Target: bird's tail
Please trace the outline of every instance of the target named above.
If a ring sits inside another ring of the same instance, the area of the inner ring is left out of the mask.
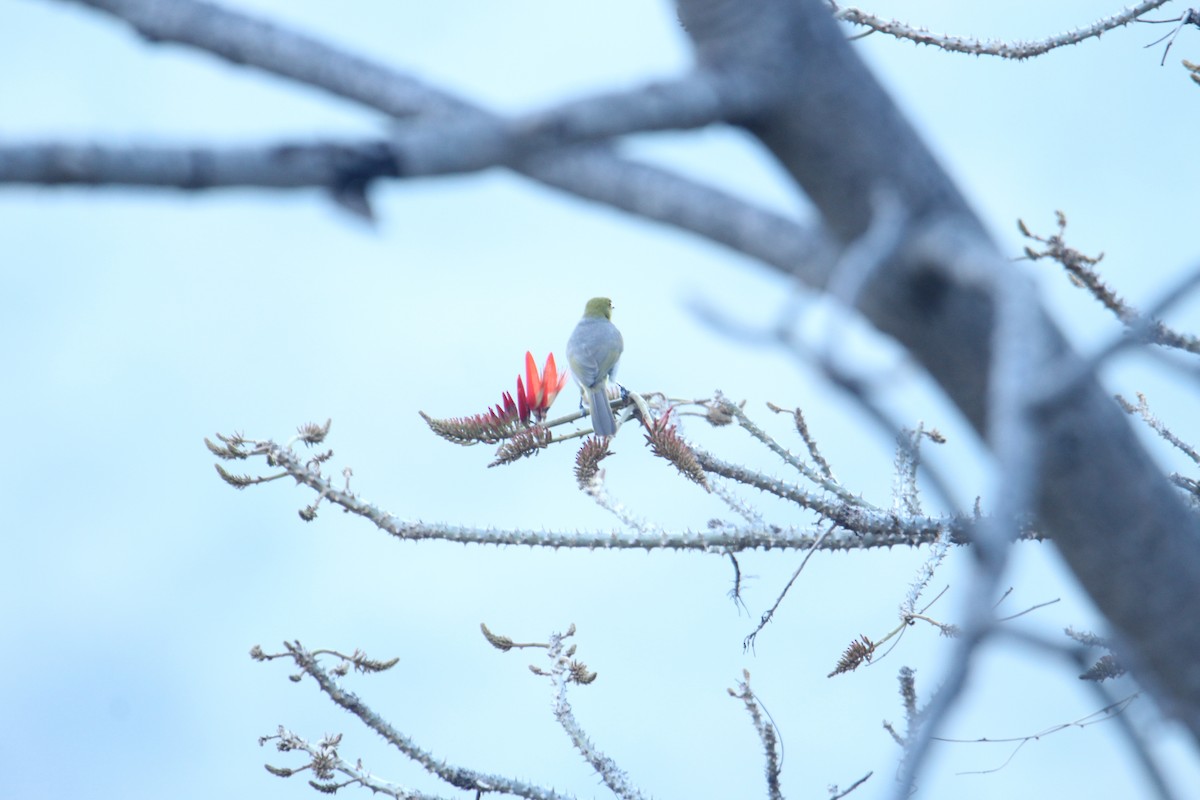
[[[600,385],[589,390],[589,402],[594,432],[598,436],[613,436],[616,431],[616,421],[609,402],[606,386],[606,382],[602,381]]]

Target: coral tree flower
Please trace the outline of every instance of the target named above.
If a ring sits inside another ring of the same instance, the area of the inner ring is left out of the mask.
[[[489,409],[489,416],[498,423],[517,421],[528,425],[531,421],[539,422],[544,420],[553,402],[564,386],[569,375],[565,373],[559,376],[553,354],[548,356],[543,370],[539,373],[536,363],[531,353],[527,351],[525,361],[526,368],[524,377],[518,375],[516,396],[505,391],[502,395],[502,403]]]
[[[522,420],[527,422],[529,413],[538,421],[544,420],[552,404],[565,385],[568,375],[565,371],[560,377],[558,373],[553,353],[548,355],[543,371],[539,376],[536,363],[531,353],[527,350],[525,359],[526,371],[524,388],[518,376],[518,404],[522,406],[521,399],[522,395],[528,411],[522,414]]]
[[[540,375],[531,353],[527,351],[525,377],[517,376],[517,393],[503,392],[500,404],[488,408],[487,412],[467,417],[436,419],[421,412],[421,416],[439,436],[458,444],[469,445],[481,442],[495,443],[505,440],[519,440],[519,446],[494,463],[506,463],[546,446],[550,439],[548,431],[539,424],[545,420],[551,405],[566,383],[569,374],[559,374],[552,353],[548,357]]]

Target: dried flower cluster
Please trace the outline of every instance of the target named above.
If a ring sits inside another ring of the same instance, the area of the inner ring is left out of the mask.
[[[671,462],[685,477],[711,491],[706,475],[690,446],[678,435],[677,426],[670,421],[671,412],[669,408],[666,413],[646,426],[647,430],[645,436],[647,444],[655,455]]]
[[[1088,669],[1079,676],[1081,680],[1098,681],[1117,678],[1125,675],[1127,671],[1124,665],[1112,654],[1106,654],[1100,658]]]
[[[593,437],[586,438],[576,456],[575,477],[580,488],[586,490],[595,480],[599,473],[599,462],[611,454],[608,437]]]
[[[878,645],[873,642],[866,636],[861,634],[858,639],[852,641],[839,660],[835,668],[827,677],[832,677],[838,674],[853,671],[863,664],[870,662]]]
[[[533,455],[550,444],[553,439],[550,429],[538,424],[531,427],[517,429],[497,451],[495,459],[488,466],[493,467],[514,462],[522,458]]]

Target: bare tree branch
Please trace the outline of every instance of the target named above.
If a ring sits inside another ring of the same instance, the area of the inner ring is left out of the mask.
[[[837,19],[866,27],[871,30],[922,44],[931,45],[947,51],[978,55],[990,55],[1008,59],[1021,60],[1041,55],[1059,47],[1077,44],[1093,37],[1099,38],[1103,33],[1136,21],[1142,15],[1165,4],[1171,0],[1146,0],[1109,17],[1098,20],[1090,25],[1033,42],[984,40],[934,33],[926,29],[895,20],[887,20],[854,7],[840,8],[832,0],[828,3]]]
[[[781,161],[820,210],[827,227],[842,241],[852,241],[871,224],[873,195],[881,189],[895,193],[908,211],[909,229],[891,258],[868,279],[858,306],[878,327],[900,340],[925,366],[982,435],[990,429],[997,398],[989,387],[1000,282],[1009,268],[952,182],[854,51],[821,0],[679,0],[680,14],[705,68],[747,70],[774,79],[777,105],[746,125]],[[1179,717],[1200,740],[1200,666],[1178,654],[1200,652],[1200,617],[1181,619],[1177,609],[1200,607],[1200,527],[1185,503],[1138,442],[1119,409],[1091,377],[1052,407],[1041,406],[1031,420],[1039,476],[1035,507],[1040,520],[1085,588],[1119,633],[1138,674],[1169,715]],[[1042,338],[1032,379],[1037,380],[1080,363],[1041,308],[1032,311]]]
[[[549,673],[554,689],[554,715],[576,749],[592,767],[612,793],[623,800],[641,800],[644,796],[630,781],[628,775],[612,759],[597,748],[578,721],[567,698],[567,688],[570,683],[590,683],[597,676],[581,663],[573,660],[574,646],[567,648],[564,642],[575,632],[572,625],[566,634],[552,634],[546,656],[552,663]]]
[[[408,736],[393,726],[354,694],[342,688],[333,675],[321,665],[315,654],[307,650],[298,642],[287,642],[285,646],[288,654],[302,671],[314,679],[322,691],[335,703],[357,717],[368,727],[406,756],[443,781],[459,789],[478,792],[498,792],[536,800],[569,800],[570,796],[504,776],[480,772],[472,769],[450,765],[419,746]],[[262,660],[263,653],[252,653],[256,659]]]
[[[333,188],[353,183],[363,184],[379,177],[398,177],[397,164],[388,142],[363,140],[338,142],[279,142],[270,144],[218,147],[202,146],[190,147],[150,145],[114,146],[59,143],[38,143],[0,146],[0,183],[53,185],[69,184],[160,187],[193,190],[232,187],[294,188]]]
[[[416,541],[428,539],[477,544],[588,548],[671,549],[725,553],[751,549],[801,549],[843,550],[928,544],[949,532],[951,542],[965,545],[967,520],[954,517],[937,518],[929,517],[901,518],[893,514],[837,502],[827,504],[810,497],[811,506],[845,530],[826,536],[810,529],[762,524],[711,528],[705,531],[680,531],[669,533],[656,529],[643,533],[528,530],[477,529],[462,526],[401,520],[343,488],[289,448],[270,441],[249,442],[250,454],[264,457],[273,468],[280,468],[296,480],[317,492],[319,498],[365,518],[384,531],[400,539]],[[697,450],[698,461],[708,470],[755,486],[753,474]],[[1023,538],[1039,539],[1036,531],[1024,531]],[[797,499],[783,489],[784,499]]]
[[[200,0],[68,0],[100,10],[124,20],[148,41],[177,43],[203,50],[236,64],[253,67],[360,104],[403,121],[419,116],[422,123],[473,131],[482,139],[503,140],[501,119],[476,105],[427,85],[410,76],[274,24]],[[603,146],[578,146],[565,151],[528,157],[512,168],[533,179],[572,194],[687,230],[788,272],[816,277],[816,264],[829,258],[832,246],[823,233],[726,193],[661,169],[619,157]],[[565,106],[560,119],[578,140],[635,129],[637,124],[671,127],[701,124],[724,102],[740,114],[739,98],[759,97],[745,91],[745,80],[705,74],[675,83],[680,102],[669,120],[655,104],[662,94],[653,84],[641,92],[641,104],[615,95]],[[553,131],[553,113],[532,116],[527,125],[535,130]],[[609,115],[607,132],[595,128],[598,109]],[[624,123],[611,113],[617,106],[637,117]],[[0,150],[0,182],[5,181],[5,151]],[[470,155],[480,169],[492,159]],[[432,162],[426,162],[422,168],[436,171]],[[405,174],[405,164],[397,164],[398,172]],[[406,168],[419,171],[414,160]]]

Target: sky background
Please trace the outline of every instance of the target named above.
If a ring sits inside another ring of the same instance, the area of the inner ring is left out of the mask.
[[[492,650],[477,625],[528,642],[576,624],[579,655],[601,678],[570,695],[580,723],[647,794],[658,797],[753,796],[764,791],[759,743],[742,706],[726,694],[745,670],[783,734],[785,794],[812,798],[875,771],[858,798],[890,793],[899,751],[880,722],[903,723],[895,673],[910,664],[927,699],[952,649],[932,629],[912,628],[892,655],[853,675],[825,678],[851,638],[886,634],[925,551],[816,554],[751,654],[740,645],[801,560],[798,553],[745,554],[747,616],[728,599],[732,570],[716,555],[566,552],[398,543],[363,521],[327,508],[310,524],[296,515],[313,497],[286,481],[236,492],[218,479],[202,439],[219,431],[286,440],[300,424],[332,418],[333,473],[351,466],[355,492],[402,518],[553,530],[612,530],[619,523],[574,487],[574,447],[557,447],[515,465],[488,470],[492,449],[455,447],[433,436],[419,417],[479,413],[513,387],[526,350],[559,355],[587,297],[611,295],[626,344],[620,381],[632,390],[701,398],[721,389],[794,449],[795,437],[764,403],[799,406],[842,482],[877,504],[889,504],[893,443],[811,367],[780,350],[733,340],[699,322],[693,306],[704,302],[751,327],[775,320],[793,289],[770,270],[697,239],[497,172],[377,186],[373,228],[337,209],[320,192],[170,192],[0,187],[0,339],[5,343],[4,580],[0,582],[0,748],[10,764],[3,794],[16,798],[314,797],[303,776],[283,781],[261,767],[301,763],[255,743],[282,724],[311,739],[343,731],[342,756],[416,789],[442,790],[285,666],[250,661],[252,644],[276,652],[284,639],[401,660],[391,672],[344,683],[438,758],[590,797],[607,795],[552,720],[550,684],[526,670],[538,654]],[[1161,67],[1163,26],[1133,26],[1023,64],[949,54],[875,35],[854,44],[908,112],[1007,252],[1020,255],[1016,218],[1049,235],[1057,208],[1069,215],[1068,242],[1086,253],[1106,252],[1101,272],[1126,299],[1143,308],[1196,264],[1194,143],[1200,96],[1178,59],[1200,60],[1200,30],[1184,30]],[[53,0],[0,0],[0,141],[211,143],[384,134],[388,122],[375,113],[177,46],[150,46],[113,18]],[[618,0],[602,4],[258,0],[232,4],[324,38],[506,113],[680,72],[690,56],[669,4]],[[1145,796],[1145,782],[1111,722],[1042,737],[1005,762],[1016,745],[948,744],[936,747],[921,780],[921,797]],[[945,735],[967,739],[1025,736],[1086,717],[1103,705],[1066,667],[1027,650],[991,646]],[[838,327],[864,371],[889,376],[885,404],[901,420],[940,428],[950,441],[926,457],[954,478],[964,504],[986,491],[986,459],[956,413],[894,346],[849,321]],[[746,135],[718,129],[635,138],[626,149],[789,214],[805,214],[805,203]],[[878,2],[870,11],[970,37],[1038,39],[1119,10],[1119,4]],[[608,489],[637,516],[679,529],[731,514],[652,457],[631,425],[606,461]],[[1006,604],[1013,612],[1061,597],[1019,623],[1044,635],[1101,625],[1047,543],[1017,546]],[[1105,370],[1113,392],[1145,392],[1161,417],[1188,441],[1200,441],[1194,385],[1156,361],[1129,354]],[[1078,345],[1092,348],[1117,333],[1113,320],[1048,265],[1020,263]],[[1129,712],[1183,794],[1200,784],[1196,751],[1142,699]],[[785,467],[743,435],[687,420],[685,434],[726,457],[790,479]],[[933,583],[951,588],[930,613],[955,622],[967,555],[953,552]],[[772,521],[790,526],[807,518],[752,492],[746,495]],[[829,320],[814,299],[799,324],[815,336]],[[1194,299],[1167,319],[1194,332]],[[1167,470],[1187,467],[1148,433]],[[575,406],[569,389],[555,411]]]

